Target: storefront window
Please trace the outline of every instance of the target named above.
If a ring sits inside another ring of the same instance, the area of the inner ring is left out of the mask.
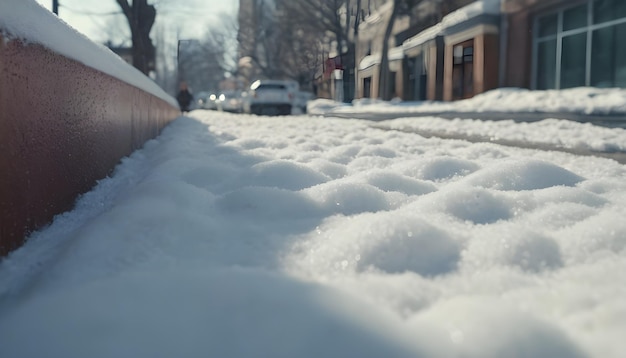
[[[615,55],[615,77],[614,86],[624,88],[626,88],[626,48],[623,44],[624,39],[626,39],[626,24],[622,24],[615,27],[616,31],[615,39],[616,39],[614,47]]]
[[[615,42],[614,35],[614,28],[610,27],[594,31],[592,41],[593,41],[592,62],[591,85],[598,87],[613,87],[613,81],[614,53],[615,51],[613,47]]]
[[[558,18],[557,14],[545,16],[539,19],[538,24],[538,31],[539,37],[544,37],[552,35],[556,35],[558,26]]]
[[[534,87],[538,89],[567,88],[582,86],[613,87],[626,87],[626,16],[626,0],[589,0],[582,4],[538,17],[536,21],[536,34],[534,42]]]
[[[548,41],[545,41],[539,44],[538,48],[537,81],[537,89],[543,90],[556,88],[556,39]]]
[[[619,25],[600,29],[593,32],[593,45],[591,57],[592,64],[591,77],[591,85],[597,87],[626,87],[626,48],[620,44],[626,39],[626,24]]]
[[[566,31],[581,28],[587,26],[588,22],[588,17],[587,12],[588,8],[587,4],[584,4],[565,11],[564,10],[563,17],[563,31]]]
[[[594,24],[598,24],[626,17],[626,1],[622,0],[595,0],[593,3],[593,14]]]
[[[580,86],[584,86],[586,78],[586,47],[587,33],[576,34],[562,38],[562,46],[560,88],[568,88]]]

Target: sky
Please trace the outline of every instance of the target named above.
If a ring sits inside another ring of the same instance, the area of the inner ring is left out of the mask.
[[[471,100],[453,103],[356,103],[353,107],[319,99],[310,104],[311,116],[262,117],[197,110],[175,120],[157,137],[121,161],[114,172],[78,199],[73,210],[57,215],[51,224],[32,234],[24,246],[0,261],[0,357],[9,357],[312,357],[556,357],[621,358],[626,344],[626,167],[615,160],[593,156],[420,135],[445,130],[464,135],[548,144],[553,148],[624,152],[626,130],[553,119],[529,123],[511,121],[519,107],[542,112],[552,108],[590,114],[622,113],[625,90],[578,89],[555,92],[533,92],[509,89],[493,91]],[[64,27],[28,0],[5,0],[0,3],[0,28],[118,77],[167,100],[133,68]],[[380,122],[334,118],[335,111],[435,111],[445,105],[450,112],[475,112],[474,119],[445,120],[435,117],[413,117]],[[504,112],[500,121],[481,120],[486,105]]]
[[[160,0],[148,2],[157,6],[157,26],[164,26],[169,31],[176,32],[181,39],[190,39],[201,38],[209,27],[220,23],[220,19],[225,14],[235,14],[238,8],[239,1],[233,0]],[[103,43],[114,37],[124,37],[123,33],[111,24],[121,23],[121,26],[126,26],[125,20],[121,16],[121,10],[115,0],[60,0],[59,15],[61,19],[94,41]],[[51,12],[52,6],[52,0],[35,0]],[[117,16],[119,22],[114,21]]]

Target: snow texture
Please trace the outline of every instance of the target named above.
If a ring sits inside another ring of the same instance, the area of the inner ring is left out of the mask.
[[[613,160],[554,152],[430,138],[394,130],[373,128],[370,122],[307,116],[261,117],[198,110],[173,122],[161,135],[122,161],[113,174],[79,199],[74,210],[58,216],[50,226],[33,234],[25,245],[0,263],[0,356],[7,357],[169,357],[173,356],[302,357],[621,357],[626,347],[623,339],[626,328],[626,169]],[[581,138],[612,141],[582,124],[571,124]],[[526,130],[557,132],[561,121],[525,124]],[[469,121],[477,132],[483,128],[479,121]],[[523,125],[510,123],[511,131]]]

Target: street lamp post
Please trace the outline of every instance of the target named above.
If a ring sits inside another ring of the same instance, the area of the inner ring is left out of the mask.
[[[195,42],[195,40],[187,39],[179,39],[177,46],[177,64],[178,82],[186,81],[187,80],[185,71],[185,67],[189,65],[189,53],[190,45]]]
[[[53,0],[52,3],[52,10],[54,14],[58,15],[59,5],[59,1],[57,0]]]
[[[178,40],[177,47],[177,60],[176,58],[177,65],[178,83],[179,83],[184,79],[183,72],[181,66],[181,45],[182,45],[189,40]]]

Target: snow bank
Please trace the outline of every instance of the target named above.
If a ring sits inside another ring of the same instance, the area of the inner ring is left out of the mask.
[[[358,99],[351,105],[324,100],[317,100],[312,102],[308,113],[315,114],[324,114],[362,112],[383,113],[387,112],[418,113],[465,112],[501,112],[505,113],[528,112],[555,113],[576,113],[592,115],[626,115],[626,89],[619,89],[615,88],[605,89],[589,87],[580,87],[571,89],[557,90],[534,91],[516,88],[502,88],[486,92],[469,99],[451,102],[428,101],[420,102],[408,102],[396,101],[388,102],[375,99]]]

